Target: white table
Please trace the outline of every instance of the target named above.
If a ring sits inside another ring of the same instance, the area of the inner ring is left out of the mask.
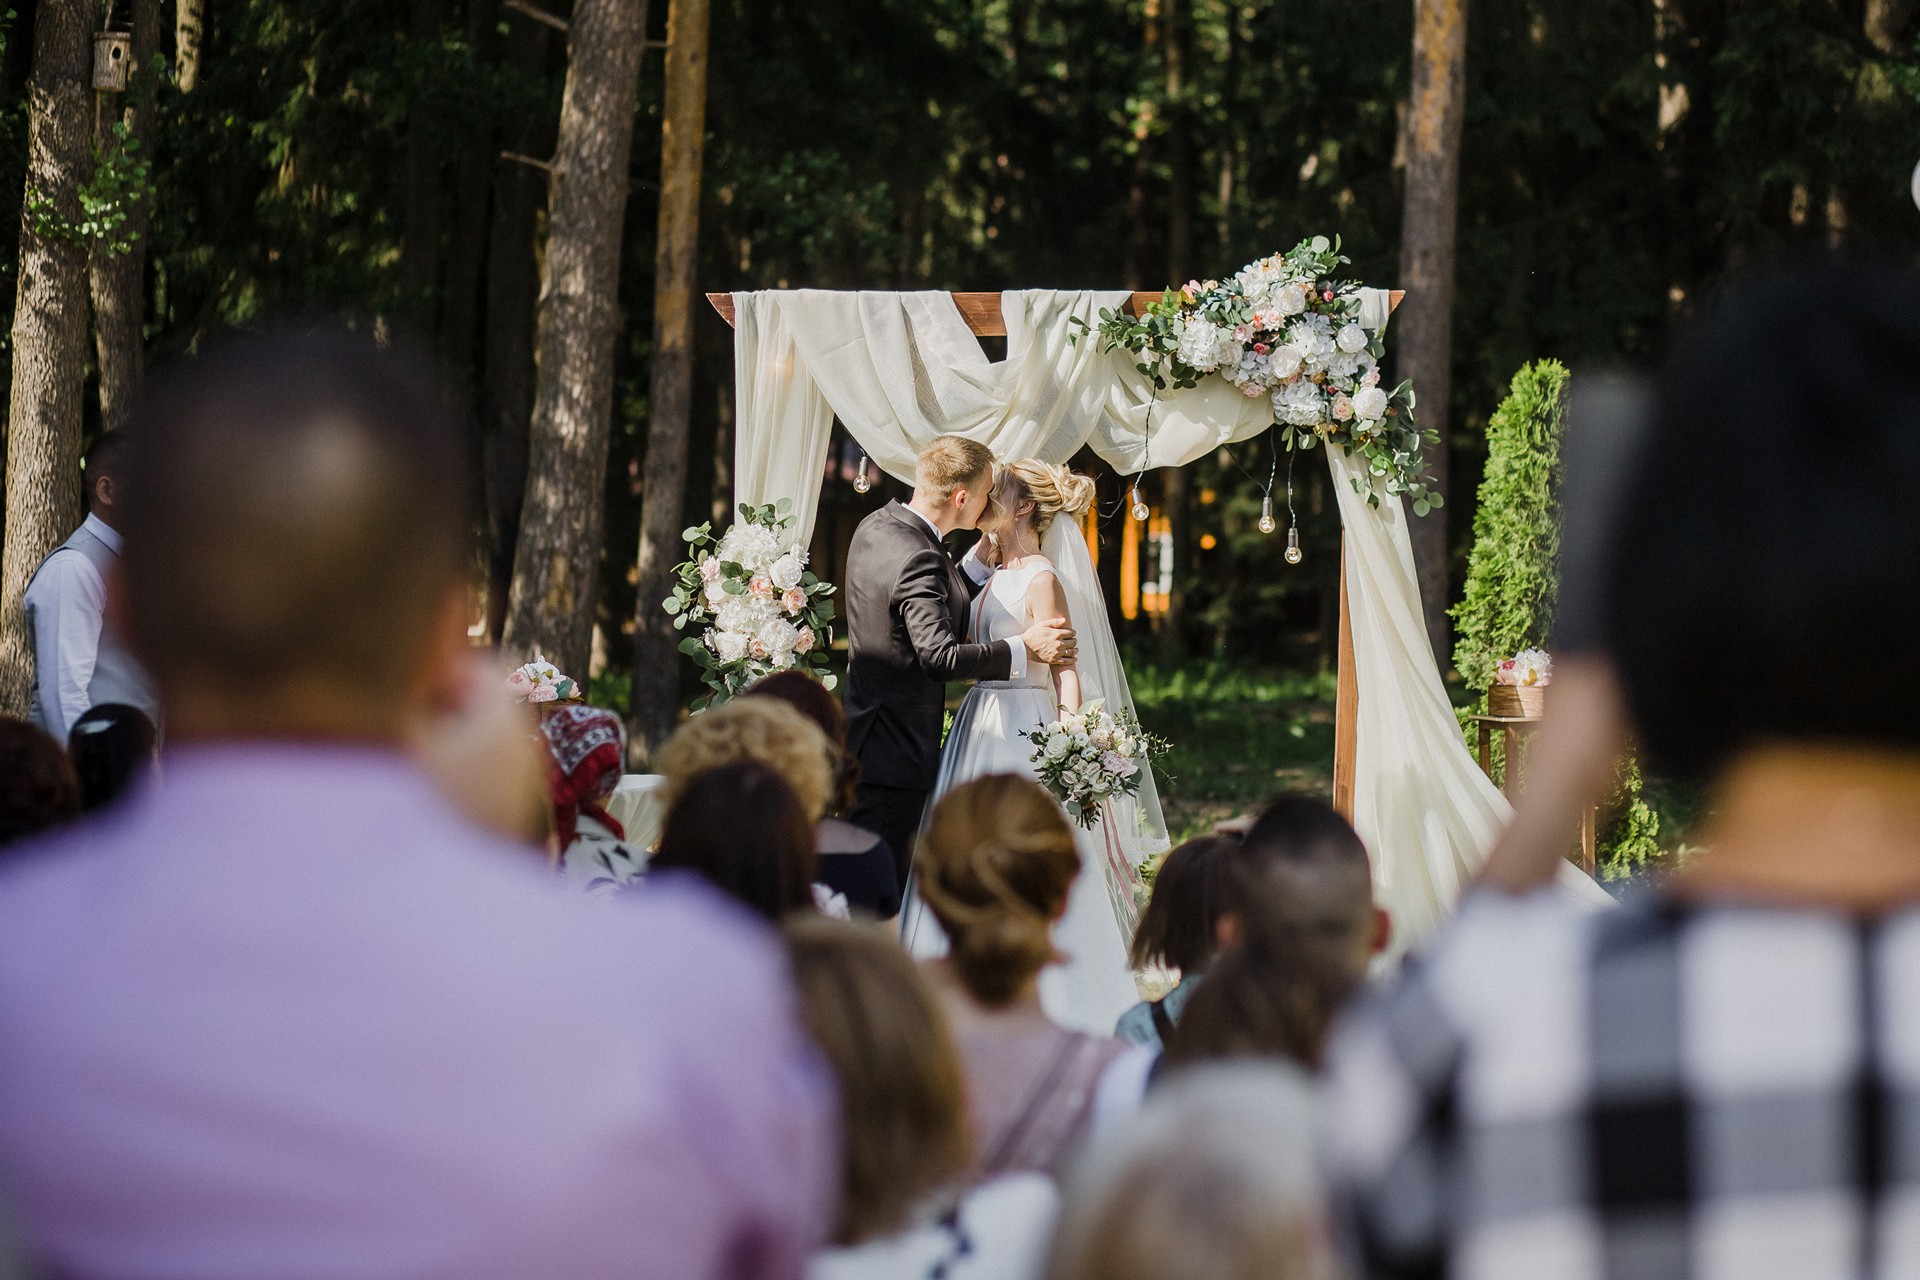
[[[626,843],[638,849],[651,850],[658,840],[666,815],[665,793],[666,779],[663,775],[624,774],[604,807],[624,827]]]

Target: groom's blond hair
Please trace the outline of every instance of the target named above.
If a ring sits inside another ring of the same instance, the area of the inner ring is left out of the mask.
[[[992,452],[983,444],[956,435],[942,435],[934,438],[919,452],[916,463],[915,491],[943,503],[950,499],[954,490],[991,473],[994,460]]]

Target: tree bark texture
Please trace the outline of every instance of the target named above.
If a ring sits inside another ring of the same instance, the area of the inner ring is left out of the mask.
[[[423,59],[431,57],[434,73],[416,70],[413,99],[409,106],[405,144],[406,196],[403,218],[404,269],[407,292],[406,306],[418,339],[432,340],[440,273],[441,241],[447,195],[442,174],[447,129],[437,103],[438,57],[427,52],[440,37],[445,15],[443,0],[410,0],[409,42]]]
[[[36,232],[34,208],[38,203],[69,224],[79,221],[78,190],[86,180],[95,110],[90,86],[93,5],[87,0],[44,0],[36,11],[33,68],[29,84],[28,163],[20,242],[7,448],[4,545],[0,552],[0,710],[19,717],[27,713],[33,678],[31,638],[27,633],[23,593],[39,563],[79,522],[83,510],[80,478],[81,402],[87,328],[87,252],[73,236]]]
[[[181,93],[191,93],[196,86],[199,72],[206,0],[176,0],[175,29],[175,82]]]
[[[480,401],[488,563],[488,637],[496,645],[503,640],[528,467],[529,421],[533,402],[535,321],[539,275],[538,236],[547,187],[537,170],[517,162],[495,161],[493,169],[493,209],[488,230],[486,294]],[[501,131],[502,149],[525,155],[552,154],[555,124],[543,113],[531,113]],[[549,49],[548,29],[529,23],[505,46],[505,58],[517,70],[536,75],[545,66]]]
[[[613,358],[618,318],[617,289],[637,84],[644,39],[645,4],[640,0],[580,0],[573,11],[567,72],[549,200],[550,220],[538,310],[536,390],[530,429],[529,466],[504,643],[510,653],[524,659],[537,651],[571,675],[584,680],[589,659],[604,519],[604,486],[612,406]]]
[[[1177,285],[1194,276],[1193,239],[1195,193],[1191,111],[1188,107],[1185,82],[1188,25],[1183,16],[1181,0],[1162,0],[1161,22],[1163,31],[1168,169],[1167,283]],[[1185,468],[1166,468],[1161,471],[1161,496],[1173,552],[1172,571],[1164,618],[1159,629],[1158,647],[1162,661],[1175,665],[1186,657],[1187,647],[1185,640],[1186,579],[1191,565],[1190,541],[1192,534]]]
[[[133,245],[118,256],[104,253],[97,244],[91,251],[90,272],[102,430],[124,428],[144,369],[144,321],[146,242],[152,202],[143,199],[128,210],[127,230]],[[131,58],[133,74],[126,103],[121,104],[111,95],[102,95],[98,119],[101,147],[111,144],[108,132],[117,114],[126,126],[129,141],[138,143],[133,158],[151,164],[150,145],[158,78],[148,65],[160,50],[161,22],[158,0],[133,0]]]
[[[1900,52],[1905,39],[1906,29],[1912,18],[1916,0],[1867,0],[1864,17],[1864,29],[1869,41],[1883,53],[1892,54]]]
[[[677,646],[680,636],[660,606],[673,587],[673,567],[681,557],[693,367],[693,310],[696,299],[697,247],[707,83],[709,0],[672,0],[669,10],[657,251],[651,414],[644,461],[642,523],[639,547],[630,750],[643,759],[671,732],[677,718],[680,662]]]
[[[1412,86],[1406,129],[1407,168],[1399,284],[1407,291],[1394,323],[1399,371],[1413,380],[1418,400],[1416,418],[1421,427],[1438,431],[1440,439],[1426,454],[1433,487],[1448,499],[1450,361],[1460,158],[1464,106],[1467,0],[1415,0]],[[1438,661],[1451,652],[1447,611],[1449,578],[1447,507],[1423,517],[1409,517],[1414,557],[1428,631]]]

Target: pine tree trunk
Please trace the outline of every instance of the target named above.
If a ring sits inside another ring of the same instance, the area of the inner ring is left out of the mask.
[[[142,200],[129,210],[126,230],[132,241],[131,249],[117,255],[106,254],[96,245],[91,253],[90,272],[102,429],[111,431],[125,426],[144,367],[144,320],[146,244],[151,202]],[[133,76],[122,116],[135,159],[151,164],[150,143],[158,78],[148,65],[160,49],[161,23],[158,0],[133,0],[131,58]],[[100,94],[99,145],[106,146],[112,141],[106,134],[115,118],[116,99]]]
[[[660,604],[672,590],[673,568],[681,555],[693,366],[693,330],[706,96],[709,0],[671,0],[669,11],[660,208],[658,225],[651,414],[643,471],[644,494],[639,548],[630,750],[643,759],[671,732],[677,718],[680,662],[677,633]]]
[[[1193,276],[1194,180],[1192,114],[1187,105],[1185,79],[1188,25],[1183,19],[1181,0],[1162,0],[1169,175],[1167,251],[1169,284],[1180,284]],[[1184,618],[1186,603],[1185,581],[1191,565],[1190,540],[1192,535],[1188,496],[1188,479],[1185,468],[1163,468],[1161,494],[1173,553],[1172,574],[1157,643],[1162,661],[1175,665],[1186,657]]]
[[[446,196],[442,167],[446,131],[437,100],[438,74],[414,78],[405,144],[406,196],[403,218],[404,271],[407,291],[406,307],[417,337],[423,341],[433,338]],[[443,0],[411,0],[409,42],[422,55],[440,36],[445,14]]]
[[[93,5],[87,0],[43,0],[36,10],[33,67],[29,88],[28,164],[20,242],[6,469],[4,549],[0,553],[0,711],[25,716],[33,682],[31,637],[27,633],[23,593],[40,560],[77,525],[83,512],[80,475],[81,403],[87,327],[87,253],[69,234],[42,234],[34,229],[36,202],[69,223],[79,220],[78,190],[87,177],[94,110],[90,86]]]
[[[1412,86],[1406,136],[1407,169],[1399,284],[1407,293],[1394,321],[1399,372],[1414,381],[1419,426],[1439,432],[1439,443],[1426,452],[1433,487],[1448,498],[1448,470],[1451,331],[1466,44],[1467,0],[1415,0]],[[1422,517],[1409,516],[1415,562],[1429,635],[1437,659],[1444,665],[1449,645],[1447,508]]]
[[[503,640],[528,467],[529,423],[533,400],[535,314],[538,284],[537,236],[546,185],[536,170],[522,163],[501,161],[493,169],[493,208],[489,231],[480,408],[488,567],[488,637],[495,645]],[[501,133],[502,149],[524,155],[552,154],[555,128],[545,113],[531,113]],[[506,47],[506,59],[515,70],[532,76],[545,69],[549,51],[547,28],[535,26],[516,33]]]
[[[206,0],[177,0],[175,20],[175,78],[177,87],[183,94],[192,92],[198,82]]]
[[[617,289],[639,66],[644,43],[645,5],[638,0],[578,0],[571,20],[569,59],[549,201],[550,219],[537,319],[537,378],[530,432],[529,469],[503,645],[511,654],[525,658],[538,650],[567,673],[584,680],[589,660],[604,523],[604,485],[612,405],[613,357],[618,320]]]

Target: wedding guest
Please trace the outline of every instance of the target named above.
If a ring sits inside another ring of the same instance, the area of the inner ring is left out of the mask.
[[[1250,825],[1229,866],[1226,947],[1190,1000],[1166,1053],[1167,1068],[1247,1056],[1278,1057],[1311,1069],[1320,1066],[1327,1035],[1341,1009],[1364,982],[1371,962],[1388,944],[1392,932],[1387,914],[1375,904],[1368,851],[1348,822],[1322,800],[1291,795],[1274,802]]]
[[[1220,942],[1219,934],[1229,904],[1231,864],[1240,843],[1236,837],[1208,836],[1188,841],[1167,853],[1155,874],[1151,897],[1140,918],[1132,943],[1130,961],[1136,971],[1158,966],[1179,971],[1179,982],[1161,998],[1139,1003],[1120,1017],[1114,1034],[1128,1042],[1159,1050],[1170,1036],[1186,1004],[1200,984]]]
[[[258,336],[215,347],[156,384],[135,418],[125,525],[129,635],[162,689],[170,741],[165,787],[142,788],[106,820],[23,848],[0,869],[0,1177],[28,1247],[56,1274],[135,1280],[165,1277],[660,1277],[797,1274],[827,1215],[832,1098],[798,1023],[778,941],[694,883],[641,887],[600,911],[563,889],[524,845],[487,833],[444,800],[406,750],[415,729],[469,691],[465,435],[425,376],[366,337],[312,333]]]
[[[846,720],[838,699],[814,677],[795,669],[769,675],[748,688],[745,695],[778,698],[808,717],[823,733],[828,743],[828,763],[835,776],[834,797],[826,815],[815,825],[819,882],[845,896],[851,908],[884,921],[897,916],[901,904],[894,855],[880,835],[843,819],[853,806],[859,775],[859,763],[846,751]]]
[[[655,765],[665,777],[665,801],[670,809],[696,774],[719,765],[752,760],[770,767],[790,786],[801,805],[810,829],[824,815],[834,795],[835,774],[829,763],[829,741],[810,719],[781,699],[740,697],[692,717],[679,726],[656,753]]]
[[[570,885],[596,895],[639,881],[646,868],[646,854],[626,844],[624,827],[604,807],[623,774],[626,735],[621,717],[610,711],[580,703],[549,706],[540,711],[540,731],[548,752],[553,833],[563,875]]]
[[[915,861],[921,892],[951,944],[948,956],[935,963],[968,1076],[974,1128],[974,1177],[983,1179],[1021,1170],[1057,1174],[1076,1145],[1105,1120],[1136,1105],[1153,1055],[1119,1040],[1063,1029],[1045,1017],[1038,994],[1039,972],[1055,959],[1051,928],[1060,917],[1080,862],[1072,828],[1051,796],[1033,781],[1011,775],[989,775],[955,787],[935,806]]]
[[[50,735],[38,726],[9,717],[0,717],[0,847],[8,846],[71,822],[82,813],[81,790],[70,761]]]
[[[85,454],[83,472],[88,514],[79,527],[40,564],[26,590],[24,601],[34,654],[35,681],[30,701],[30,719],[64,743],[73,725],[89,707],[110,703],[130,704],[153,718],[158,705],[150,679],[123,643],[116,622],[108,617],[106,579],[121,557],[128,451],[124,432],[103,432]]]
[[[770,922],[816,907],[813,831],[798,797],[777,771],[754,760],[741,760],[702,770],[681,785],[667,815],[650,868],[693,872]]]
[[[1145,1109],[1109,1140],[1096,1145],[1066,1184],[1064,1205],[1048,1274],[1054,1280],[1339,1280],[1343,1273],[1332,1240],[1324,1186],[1317,1164],[1320,1123],[1312,1084],[1299,1072],[1282,1065],[1213,1066],[1184,1076],[1157,1093]]]
[[[156,733],[152,721],[136,707],[110,703],[90,708],[75,722],[68,742],[68,755],[80,785],[82,810],[90,812],[100,809],[115,801],[155,765]]]
[[[1473,893],[1426,958],[1338,1033],[1331,1055],[1331,1154],[1341,1197],[1366,1276],[1895,1276],[1914,1272],[1920,1114],[1912,1105],[1912,1030],[1920,988],[1920,687],[1859,656],[1900,651],[1920,629],[1920,513],[1903,479],[1920,467],[1920,281],[1907,266],[1823,260],[1736,289],[1680,342],[1657,383],[1652,420],[1623,492],[1602,577],[1600,639],[1623,688],[1639,750],[1655,771],[1707,782],[1711,817],[1694,854],[1641,899],[1588,915],[1552,894]],[[1819,299],[1819,324],[1806,324],[1808,298]]]
[[[921,1280],[933,1274],[956,1280],[1038,1280],[1058,1199],[1051,1180],[1037,1174],[1015,1174],[967,1189],[956,1181],[969,1161],[963,1068],[932,986],[897,941],[869,930],[816,917],[791,920],[785,928],[806,1024],[839,1078],[843,1123],[841,1203],[831,1247],[816,1254],[808,1268],[809,1280]]]

